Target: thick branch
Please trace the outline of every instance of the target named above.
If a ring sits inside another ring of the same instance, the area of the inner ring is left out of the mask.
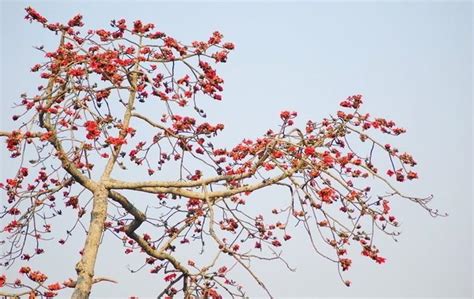
[[[264,180],[261,182],[234,188],[228,188],[223,190],[208,192],[208,197],[213,199],[220,198],[226,198],[244,192],[252,192],[265,187],[272,185],[285,179],[291,176],[295,173],[302,167],[303,163],[301,163],[296,167],[285,171],[281,174],[272,178]],[[133,183],[130,185],[126,182],[115,181],[118,183],[112,183],[108,182],[108,188],[115,189],[127,189],[137,191],[143,191],[149,193],[161,193],[200,199],[205,200],[205,196],[202,192],[198,192],[178,187],[136,187]]]
[[[107,215],[108,191],[102,186],[100,186],[94,194],[93,206],[91,214],[91,219],[82,257],[76,266],[76,271],[78,275],[77,282],[74,292],[71,298],[77,299],[88,298],[92,288],[94,273],[94,269],[100,243],[104,229],[104,225]]]
[[[30,132],[29,135],[30,138],[37,138],[41,137],[42,133],[38,132]],[[5,131],[0,131],[0,137],[10,137],[12,133],[13,132]]]
[[[129,238],[133,239],[148,255],[157,259],[162,260],[166,260],[170,262],[174,267],[176,269],[186,275],[189,275],[189,270],[182,265],[176,258],[167,253],[162,250],[157,250],[152,247],[149,243],[137,234],[135,232],[147,217],[131,203],[126,197],[119,193],[113,191],[109,191],[108,196],[118,203],[129,213],[134,216],[134,220],[126,227],[125,232]]]
[[[250,177],[254,174],[251,172],[247,172],[249,173],[234,175],[224,175],[207,178],[193,181],[152,181],[130,182],[122,181],[114,179],[109,179],[106,181],[104,183],[107,188],[116,189],[128,189],[143,188],[154,187],[175,188],[198,187],[203,185],[207,185],[218,182],[222,181],[229,182],[227,181],[241,180]]]

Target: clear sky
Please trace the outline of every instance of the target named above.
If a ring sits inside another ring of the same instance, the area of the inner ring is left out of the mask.
[[[31,5],[50,20],[65,21],[77,13],[84,14],[86,27],[96,28],[107,27],[110,20],[122,18],[156,23],[159,29],[183,41],[206,39],[216,28],[238,46],[220,71],[225,81],[224,101],[209,106],[208,111],[211,120],[225,122],[226,128],[222,141],[235,144],[245,137],[255,137],[278,125],[278,113],[282,110],[300,111],[300,118],[318,120],[337,110],[339,102],[349,95],[360,93],[365,96],[365,111],[393,119],[409,130],[407,134],[394,140],[400,149],[409,151],[417,158],[420,181],[403,188],[416,196],[434,194],[433,207],[449,213],[450,217],[433,219],[417,206],[404,202],[397,203],[397,215],[402,225],[402,234],[397,243],[380,235],[377,243],[389,260],[381,266],[357,257],[348,277],[354,284],[348,289],[339,281],[334,265],[313,254],[304,238],[297,239],[285,249],[286,258],[297,270],[296,274],[288,272],[279,264],[256,265],[257,270],[277,298],[290,297],[471,297],[472,293],[472,64],[472,2],[308,2],[294,3],[272,2],[181,2],[43,1],[2,1],[1,6],[1,129],[11,129],[9,108],[22,92],[33,90],[37,84],[29,68],[43,58],[32,46],[55,47],[55,35],[23,20],[25,6]],[[156,277],[144,273],[128,274],[127,265],[134,265],[134,259],[126,259],[118,243],[112,243],[101,249],[96,274],[111,276],[122,282],[113,287],[104,284],[94,287],[93,297],[125,297],[136,294],[144,298],[157,296]],[[49,252],[36,263],[49,267],[56,279],[74,276],[73,267],[79,256],[64,249]],[[2,180],[12,174],[8,170],[13,164],[8,160],[6,150],[2,150]],[[247,289],[252,298],[264,295],[255,284],[250,284]],[[264,199],[276,194],[269,191],[260,195]],[[264,207],[264,202],[256,202],[256,208]]]

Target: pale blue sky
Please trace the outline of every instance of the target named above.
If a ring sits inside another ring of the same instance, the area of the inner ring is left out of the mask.
[[[432,206],[449,213],[451,217],[433,219],[424,211],[409,203],[397,204],[397,214],[402,224],[402,234],[397,244],[388,238],[378,237],[378,244],[388,258],[388,263],[382,266],[356,257],[353,268],[347,276],[353,283],[353,287],[345,288],[338,279],[335,266],[305,249],[309,244],[301,237],[286,248],[286,259],[297,268],[297,273],[289,273],[280,265],[256,265],[256,272],[262,276],[276,297],[369,297],[471,297],[472,290],[472,2],[311,2],[299,3],[263,2],[259,3],[193,2],[176,3],[132,1],[124,2],[72,1],[62,2],[42,1],[16,2],[1,3],[1,67],[2,129],[11,128],[9,107],[21,92],[33,90],[37,84],[29,68],[42,58],[31,46],[43,44],[47,47],[54,47],[55,35],[23,20],[25,6],[32,5],[50,20],[65,21],[78,12],[84,15],[86,26],[92,28],[107,27],[111,19],[122,18],[156,23],[159,29],[183,41],[207,38],[216,28],[237,46],[226,65],[219,67],[225,82],[224,100],[220,103],[205,100],[210,119],[226,123],[225,137],[219,140],[233,145],[245,137],[255,137],[278,125],[278,113],[285,109],[299,111],[301,119],[319,120],[338,109],[338,103],[348,95],[359,93],[365,95],[365,110],[375,115],[386,116],[397,121],[409,130],[407,134],[394,140],[399,148],[412,152],[419,163],[420,181],[403,188],[415,195],[435,194]],[[117,286],[101,285],[94,288],[94,297],[157,296],[156,277],[143,273],[129,275],[126,266],[134,261],[124,259],[123,250],[107,245],[100,252],[97,274],[113,277],[121,282]],[[53,280],[71,276],[78,254],[54,250],[54,257],[45,256],[36,263],[52,266]],[[7,158],[6,150],[2,150],[2,180],[10,174],[5,168],[12,165]],[[247,290],[252,298],[263,295],[256,285],[250,283]],[[265,198],[276,194],[274,190],[254,196]],[[255,209],[261,209],[266,204],[258,202]]]

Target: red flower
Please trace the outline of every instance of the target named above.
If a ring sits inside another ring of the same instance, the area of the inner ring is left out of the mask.
[[[47,19],[39,14],[37,11],[30,7],[28,7],[24,10],[26,10],[27,14],[25,17],[26,20],[30,20],[30,22],[33,20],[37,21],[44,24],[47,23]]]
[[[222,296],[218,294],[216,290],[212,289],[207,289],[204,294],[205,294],[205,298],[209,298],[210,297],[212,299],[222,299]]]
[[[314,155],[315,151],[315,148],[310,146],[308,147],[306,147],[304,151],[304,152],[307,156],[311,156]]]
[[[375,259],[376,263],[381,264],[385,263],[386,260],[387,259],[379,256],[376,256]]]
[[[335,191],[331,188],[327,187],[322,189],[318,193],[322,201],[327,203],[331,203],[335,196]]]
[[[74,77],[80,77],[85,75],[85,70],[82,68],[75,68],[77,69],[73,69],[69,70],[68,74]]]
[[[84,124],[85,127],[88,133],[87,132],[86,138],[92,140],[98,138],[100,135],[100,131],[98,128],[98,124],[94,121],[86,121]]]
[[[151,240],[151,236],[145,233],[143,236],[143,238],[146,242],[147,241]]]
[[[3,287],[6,281],[6,277],[5,275],[1,275],[0,278],[0,287]]]
[[[276,150],[278,151],[274,151],[272,154],[273,157],[277,159],[283,157],[283,152]]]
[[[7,141],[7,148],[8,150],[13,152],[18,150],[18,146],[22,138],[22,133],[18,131],[14,131],[8,136]]]
[[[221,41],[223,37],[223,36],[220,32],[216,31],[212,34],[214,35],[209,39],[208,43],[212,45],[217,44],[219,44]]]
[[[16,187],[18,184],[18,180],[14,179],[7,179],[6,181],[9,186],[12,187]]]
[[[81,27],[85,24],[82,21],[82,15],[78,14],[68,21],[68,26],[73,27]]]
[[[30,272],[28,273],[28,277],[33,281],[40,283],[42,283],[47,280],[47,276],[44,274],[38,271],[33,271],[35,272]]]
[[[97,91],[96,96],[95,94],[97,101],[101,101],[103,99],[107,98],[110,94],[110,90],[99,90],[101,91]]]
[[[334,158],[331,156],[329,152],[325,152],[323,155],[322,160],[327,166],[332,167],[334,162]]]
[[[76,196],[72,196],[65,202],[65,206],[67,207],[70,206],[74,208],[72,209],[76,209],[80,206],[78,206],[79,202],[79,198]]]
[[[120,137],[114,138],[116,137],[108,137],[106,140],[107,143],[113,145],[122,145],[127,143],[126,140]]]
[[[385,200],[383,202],[383,214],[388,214],[388,213],[390,210],[389,201]]]
[[[235,46],[233,43],[227,42],[228,43],[224,43],[223,46],[225,49],[232,50],[236,47]]]
[[[48,289],[51,291],[56,291],[61,289],[62,288],[60,284],[61,283],[56,282],[56,283],[48,285]]]
[[[20,215],[21,213],[22,212],[18,209],[14,207],[13,207],[9,209],[8,212],[11,215]]]
[[[286,111],[282,111],[280,114],[280,118],[285,121],[290,120],[288,119],[293,118],[297,116],[297,113],[295,112]]]
[[[275,167],[275,165],[270,163],[263,163],[263,165],[265,169],[265,170],[269,171],[274,169]]]
[[[111,34],[111,33],[105,30],[101,29],[95,32],[100,38],[100,40],[104,42],[108,41]]]
[[[404,175],[399,172],[397,172],[396,175],[396,180],[400,182],[403,182],[405,179]]]
[[[281,246],[281,242],[280,242],[277,240],[273,240],[272,243],[272,245],[276,247],[280,247]]]
[[[349,269],[352,263],[352,260],[351,259],[343,258],[341,260],[340,258],[340,263],[343,271],[345,271]]]
[[[225,51],[220,51],[213,54],[212,55],[216,62],[221,62],[225,63],[227,60],[228,51],[227,51],[223,50]]]
[[[342,111],[337,111],[337,116],[340,118],[344,119],[346,116],[346,114]]]
[[[337,253],[339,256],[347,254],[347,250],[345,249],[339,249]]]
[[[351,102],[346,100],[341,102],[340,101],[340,106],[346,108],[348,108],[352,106]]]
[[[57,293],[49,291],[45,291],[47,292],[44,292],[44,296],[47,298],[52,298],[56,296],[57,294]]]
[[[5,232],[9,232],[9,233],[15,230],[15,228],[20,227],[22,224],[16,220],[12,220],[6,227],[4,227],[3,231]]]
[[[53,133],[51,132],[45,132],[47,133],[43,133],[40,137],[41,142],[42,141],[46,141],[50,139],[52,137]]]
[[[410,171],[409,171],[407,175],[407,177],[409,180],[416,179],[418,178],[418,174],[416,172]]]
[[[164,280],[167,282],[169,282],[174,279],[177,275],[176,273],[171,273],[173,274],[170,274],[164,277]]]

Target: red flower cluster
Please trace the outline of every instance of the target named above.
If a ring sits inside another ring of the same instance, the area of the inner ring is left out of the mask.
[[[82,21],[82,15],[78,14],[68,21],[68,26],[73,27],[81,27],[85,24]]]
[[[343,271],[345,271],[349,269],[352,263],[352,260],[347,258],[342,258],[339,260]]]
[[[315,153],[316,152],[314,147],[310,146],[306,147],[304,151],[305,155],[309,156],[313,156]]]
[[[109,137],[106,139],[106,143],[117,146],[122,145],[127,143],[127,142],[124,138],[118,137]]]
[[[51,291],[56,291],[62,289],[62,285],[61,287],[60,283],[56,282],[56,283],[48,285],[48,289]]]
[[[225,49],[231,50],[235,49],[235,45],[233,43],[227,42],[228,43],[224,43],[223,46]]]
[[[280,114],[280,118],[285,121],[287,121],[296,117],[297,116],[297,112],[283,111]]]
[[[224,129],[224,125],[222,124],[218,124],[214,126],[209,124],[210,123],[203,123],[196,128],[196,133],[199,134],[212,134],[216,135],[217,133],[217,131],[221,131]]]
[[[363,250],[362,253],[363,256],[367,256],[369,257],[377,263],[380,264],[382,264],[386,262],[386,258],[379,256],[378,255],[378,249],[373,250],[367,245],[365,245]]]
[[[177,274],[175,273],[171,273],[173,274],[170,274],[164,277],[164,279],[166,282],[170,282],[171,281],[175,278],[176,278]]]
[[[334,164],[334,159],[328,151],[327,151],[323,153],[322,158],[323,163],[329,167],[332,167]]]
[[[11,232],[15,230],[16,228],[21,226],[22,225],[21,222],[20,222],[16,220],[12,220],[9,224],[6,224],[8,225],[4,227],[3,232]]]
[[[47,141],[54,135],[53,132],[48,131],[48,132],[43,133],[40,137],[40,140],[43,141]]]
[[[68,72],[69,75],[75,77],[80,77],[84,76],[86,72],[85,73],[85,69],[81,68],[76,68],[74,69],[70,69]]]
[[[418,174],[416,173],[417,172],[409,171],[407,175],[407,178],[410,180],[416,179],[418,178]]]
[[[30,21],[30,22],[34,20],[35,21],[37,21],[43,24],[45,24],[49,21],[46,18],[41,15],[35,10],[31,7],[28,7],[24,10],[26,10],[27,14],[25,17],[25,19]]]
[[[19,146],[20,143],[23,137],[22,133],[19,131],[12,131],[10,135],[8,137],[6,142],[7,144],[7,149],[11,152],[13,152],[11,156],[12,158],[16,157],[20,155]]]
[[[47,298],[52,298],[58,295],[57,294],[57,293],[51,291],[47,291],[43,293],[44,297]]]
[[[215,45],[221,43],[223,36],[220,32],[217,31],[216,30],[210,38],[209,37],[208,44],[213,45]]]
[[[273,240],[272,243],[273,246],[278,247],[282,246],[281,242],[277,240]]]
[[[349,108],[358,109],[363,102],[362,101],[362,95],[358,94],[360,95],[356,95],[350,96],[345,100],[340,103],[340,106],[347,108]]]
[[[84,124],[85,127],[88,133],[87,132],[86,138],[92,140],[97,139],[100,135],[101,132],[100,131],[98,128],[98,126],[97,122],[93,121],[86,121]]]
[[[143,25],[143,23],[139,20],[138,20],[133,23],[133,33],[136,33],[141,34],[145,33],[149,31],[155,27],[153,23],[152,25],[151,23]]]
[[[318,194],[322,201],[328,203],[332,203],[332,200],[335,199],[335,192],[332,188],[326,187],[322,189],[321,189]]]
[[[212,55],[216,62],[220,62],[225,63],[227,60],[227,56],[229,52],[225,50],[217,52],[213,54]]]
[[[48,277],[44,274],[39,271],[30,272],[28,273],[28,277],[33,281],[40,283],[42,283],[46,281]]]
[[[204,298],[218,299],[222,299],[223,298],[216,290],[211,288],[212,289],[206,289],[206,291],[204,293]]]

